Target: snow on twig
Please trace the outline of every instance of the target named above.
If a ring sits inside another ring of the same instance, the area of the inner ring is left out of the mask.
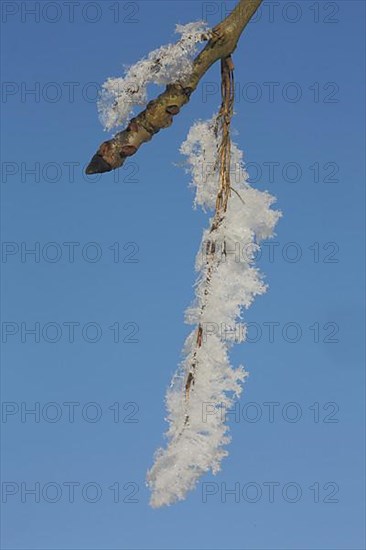
[[[264,293],[267,289],[262,276],[254,264],[260,241],[274,236],[274,228],[281,214],[270,207],[276,201],[270,194],[252,188],[248,182],[248,176],[244,168],[242,153],[235,144],[231,144],[229,164],[231,192],[224,215],[220,217],[220,223],[216,223],[218,191],[222,177],[219,159],[223,136],[222,127],[218,129],[218,116],[206,122],[196,122],[190,130],[187,138],[180,150],[187,158],[193,185],[196,189],[195,206],[200,206],[205,210],[216,211],[203,235],[201,246],[196,259],[196,268],[199,274],[196,286],[194,303],[186,310],[186,321],[195,327],[186,340],[184,348],[184,359],[174,377],[166,397],[169,427],[167,434],[167,447],[157,451],[154,465],[148,473],[147,481],[152,491],[151,503],[153,507],[159,507],[185,498],[187,491],[193,489],[200,476],[209,471],[219,472],[221,460],[228,454],[224,447],[231,441],[222,411],[228,409],[241,392],[243,382],[247,374],[242,366],[235,368],[230,365],[229,350],[233,343],[246,340],[246,328],[242,318],[243,310],[249,307],[256,296]]]
[[[182,36],[177,43],[162,46],[148,54],[147,58],[142,59],[126,70],[124,77],[110,78],[103,84],[100,98],[98,102],[98,109],[101,122],[106,130],[110,130],[115,127],[126,123],[132,114],[135,106],[146,105],[148,99],[147,88],[149,84],[165,85],[182,80],[189,75],[192,69],[192,60],[196,52],[198,43],[208,39],[208,28],[206,23],[200,21],[177,26],[175,32]]]

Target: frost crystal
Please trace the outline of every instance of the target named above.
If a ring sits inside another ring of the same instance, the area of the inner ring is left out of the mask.
[[[196,327],[187,338],[184,348],[184,359],[172,382],[166,396],[169,423],[167,448],[158,451],[147,479],[152,491],[151,503],[154,508],[184,499],[187,491],[193,488],[201,475],[209,471],[219,472],[221,459],[228,453],[223,447],[230,441],[223,411],[231,407],[235,398],[239,396],[246,373],[243,367],[231,368],[228,353],[232,344],[246,339],[245,323],[241,322],[243,309],[248,308],[256,296],[264,293],[266,288],[260,272],[254,265],[254,259],[260,240],[273,236],[274,228],[281,214],[270,207],[276,201],[270,194],[254,189],[248,184],[241,151],[232,143],[231,156],[231,182],[232,190],[224,220],[213,233],[209,228],[204,232],[200,251],[196,259],[196,268],[199,273],[193,305],[186,312],[186,321]],[[207,122],[198,122],[194,124],[181,148],[181,152],[188,157],[189,170],[192,175],[192,185],[196,187],[195,204],[212,211],[215,205],[219,182],[217,159],[221,136],[215,129],[215,117]],[[197,364],[194,385],[187,404],[184,384],[193,362]],[[213,267],[208,268],[207,253],[207,242],[211,245],[213,240],[215,244],[215,258]],[[196,344],[197,326],[203,327],[203,343],[198,349]],[[187,422],[187,406],[189,410],[189,422]]]
[[[196,52],[197,44],[208,38],[207,24],[203,22],[195,22],[184,25],[176,25],[176,32],[182,36],[177,43],[163,46],[149,53],[148,57],[142,59],[127,70],[124,77],[110,78],[103,84],[100,98],[98,102],[98,109],[101,122],[106,130],[110,130],[114,127],[124,124],[131,116],[135,106],[147,104],[147,86],[152,83],[163,85],[182,80],[188,76],[192,68],[192,58]]]

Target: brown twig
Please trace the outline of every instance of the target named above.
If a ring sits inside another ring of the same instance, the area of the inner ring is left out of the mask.
[[[154,100],[149,102],[145,110],[132,119],[125,130],[116,134],[113,138],[103,143],[93,157],[86,169],[87,174],[101,173],[110,171],[119,168],[129,156],[134,155],[142,144],[151,140],[153,136],[162,129],[167,128],[172,124],[173,118],[189,100],[192,93],[197,87],[200,80],[207,71],[216,61],[228,58],[232,54],[243,31],[260,4],[262,0],[239,0],[232,13],[212,30],[211,37],[206,46],[196,58],[193,63],[192,74],[183,82],[176,82],[168,85],[165,91]]]
[[[210,230],[210,234],[215,233],[219,228],[224,220],[231,191],[230,173],[231,151],[231,146],[230,129],[233,112],[234,98],[234,79],[233,72],[234,68],[231,55],[221,60],[221,76],[222,104],[217,118],[215,132],[221,131],[221,141],[218,153],[219,163],[219,189],[217,195],[215,212],[212,224]],[[205,300],[201,306],[200,317],[202,318],[207,302],[211,280],[214,268],[218,261],[215,255],[217,253],[215,241],[211,239],[207,242],[206,249],[206,271],[205,288],[204,292]],[[185,389],[185,394],[186,410],[188,407],[189,397],[195,383],[195,377],[198,364],[197,353],[203,342],[203,331],[201,321],[197,330],[196,348],[193,354],[192,362],[186,378]],[[184,425],[186,426],[189,422],[189,414],[186,412]]]

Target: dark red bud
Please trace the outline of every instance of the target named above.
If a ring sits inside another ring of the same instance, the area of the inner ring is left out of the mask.
[[[171,105],[166,108],[166,112],[172,115],[175,115],[179,113],[180,112],[180,108],[176,105]]]
[[[129,131],[137,132],[139,129],[139,127],[137,123],[133,120],[131,120],[127,129]]]
[[[137,149],[137,147],[133,145],[124,145],[120,150],[120,154],[122,157],[126,157],[131,156],[136,153]]]

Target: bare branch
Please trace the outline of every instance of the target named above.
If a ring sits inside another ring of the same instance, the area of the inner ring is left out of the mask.
[[[86,169],[86,174],[103,173],[119,168],[124,162],[126,158],[136,153],[141,145],[151,140],[154,134],[158,133],[161,129],[167,128],[173,123],[173,117],[179,113],[181,108],[188,102],[192,93],[197,87],[200,80],[210,67],[217,61],[229,57],[235,49],[241,34],[260,4],[262,0],[239,0],[238,4],[229,16],[212,29],[212,36],[206,46],[196,58],[193,63],[193,69],[191,75],[183,82],[176,82],[168,85],[165,91],[154,100],[150,101],[145,110],[132,119],[126,129],[118,133],[110,140],[104,142],[93,157]]]

